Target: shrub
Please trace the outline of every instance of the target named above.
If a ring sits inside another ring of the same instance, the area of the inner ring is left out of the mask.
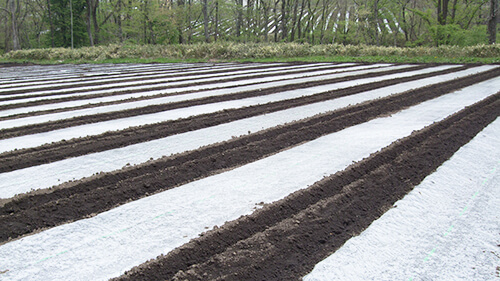
[[[315,45],[296,43],[251,43],[217,42],[215,43],[200,43],[188,45],[183,44],[165,45],[121,45],[113,44],[105,46],[89,47],[84,47],[76,49],[62,48],[21,50],[8,52],[1,57],[5,59],[28,60],[34,61],[51,60],[98,61],[106,59],[155,59],[159,58],[176,59],[238,59],[303,57],[314,56],[378,56],[423,57],[427,56],[452,58],[461,57],[492,58],[500,58],[500,44],[487,45],[483,44],[465,47],[446,45],[435,47],[387,47],[364,45],[349,45],[331,44]]]

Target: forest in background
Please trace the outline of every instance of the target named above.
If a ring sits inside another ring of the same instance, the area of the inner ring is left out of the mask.
[[[114,44],[126,45],[149,44],[188,44],[204,42],[290,42],[315,44],[326,44],[392,46],[406,47],[447,45],[468,46],[495,42],[498,30],[498,0],[0,0],[0,54],[12,50],[41,48],[99,46]]]

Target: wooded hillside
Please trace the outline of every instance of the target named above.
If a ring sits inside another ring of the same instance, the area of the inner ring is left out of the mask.
[[[113,43],[136,44],[165,44],[225,41],[248,42],[307,42],[311,44],[337,43],[342,44],[361,44],[391,46],[417,46],[458,45],[462,46],[495,42],[498,29],[498,0],[0,0],[0,53],[11,50],[35,48],[107,45]]]

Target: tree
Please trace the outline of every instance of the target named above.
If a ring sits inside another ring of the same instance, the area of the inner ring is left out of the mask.
[[[499,7],[498,0],[490,0],[490,18],[488,22],[488,28],[489,40],[489,44],[493,44],[496,43],[497,24],[498,20],[498,13]]]
[[[469,45],[496,41],[496,37],[499,18],[498,11],[499,0],[290,0],[72,0],[73,6],[75,47],[117,43],[144,43],[148,44],[185,43],[231,40],[250,42],[279,41],[309,42],[313,44],[334,42],[343,44],[404,45],[408,46],[452,44],[457,45]],[[13,49],[39,47],[70,47],[70,17],[69,0],[0,0],[0,52]]]
[[[438,0],[437,9],[437,13],[438,23],[441,25],[446,25],[448,13],[448,8],[449,0]]]
[[[52,17],[54,29],[56,31],[54,35],[54,43],[56,47],[71,47],[71,30],[70,21],[71,13],[69,5],[69,0],[50,0],[50,4],[52,11]],[[74,22],[73,23],[73,35],[75,48],[87,45],[88,39],[84,17],[85,19],[85,0],[72,0],[72,9]]]
[[[19,0],[17,0],[17,6],[15,0],[7,0],[6,4],[6,8],[0,8],[7,13],[10,18],[11,27],[12,45],[12,50],[16,50],[20,49],[19,37],[18,32],[18,23],[17,25],[18,17],[17,19],[19,8]]]
[[[208,8],[208,0],[203,0],[202,7],[202,11],[204,19],[204,32],[205,42],[209,42],[208,24],[209,23]]]

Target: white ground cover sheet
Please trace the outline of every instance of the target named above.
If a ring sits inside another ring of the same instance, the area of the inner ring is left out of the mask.
[[[21,126],[71,118],[79,116],[86,116],[95,114],[112,112],[149,106],[196,99],[201,97],[216,96],[214,93],[210,92],[192,94],[180,95],[137,101],[84,109],[55,113],[15,119],[0,121],[0,129],[11,128]],[[227,109],[227,105],[235,103],[237,107],[253,105],[294,98],[311,95],[356,85],[366,84],[372,82],[412,76],[420,74],[430,73],[456,67],[448,65],[428,68],[426,69],[376,77],[352,80],[338,83],[307,88],[250,98],[218,103],[216,106],[220,107],[224,105],[224,109]],[[477,71],[484,68],[470,69],[468,73],[472,71]]]
[[[183,92],[237,87],[240,91],[260,89],[261,88],[282,86],[292,84],[298,84],[302,83],[362,74],[367,73],[381,72],[387,70],[402,69],[412,67],[412,65],[404,65],[392,66],[385,64],[378,64],[376,65],[368,65],[351,67],[347,69],[342,69],[325,70],[314,73],[301,73],[250,79],[226,82],[216,82],[212,84],[195,85],[189,86],[191,82],[182,82],[179,88],[170,88],[158,90],[146,90],[152,87],[150,86],[125,87],[116,90],[121,91],[128,90],[139,91],[132,96],[128,94],[128,97],[137,97],[160,94],[167,94]],[[72,94],[54,95],[42,97],[34,97],[18,100],[1,101],[0,105],[10,104],[40,100],[47,100],[65,97],[84,97],[96,94],[109,93],[111,90],[96,90],[87,92],[80,92]],[[174,83],[167,83],[166,86],[170,86]],[[28,93],[18,95],[30,95]],[[232,89],[224,89],[223,90],[229,91]],[[242,85],[248,85],[245,87]]]
[[[127,74],[148,71],[161,70],[189,69],[187,68],[210,66],[214,64],[178,64],[144,65],[135,65],[127,64],[119,65],[115,64],[94,66],[95,65],[82,64],[84,65],[73,65],[63,66],[59,65],[54,67],[46,66],[15,67],[5,71],[0,71],[1,76],[0,80],[0,84],[6,84],[14,82],[20,82],[24,83],[35,82],[43,82],[48,80],[59,79],[88,78],[105,75],[114,75]],[[44,73],[48,78],[41,78],[39,73]]]
[[[498,119],[487,127],[432,174],[401,200],[395,203],[397,207],[390,210],[377,220],[358,236],[350,239],[342,247],[329,257],[316,265],[313,271],[303,279],[308,281],[333,280],[499,280],[500,254],[500,117]]]
[[[162,253],[166,253],[196,237],[208,227],[222,224],[227,221],[236,219],[242,215],[251,213],[258,202],[269,203],[280,199],[297,190],[307,187],[323,177],[334,173],[386,146],[398,139],[409,135],[414,131],[441,120],[447,116],[481,99],[481,92],[462,90],[426,102],[384,118],[380,118],[325,136],[233,170],[206,178],[129,203],[90,218],[59,226],[0,246],[0,271],[6,271],[2,277],[11,280],[71,280],[77,278],[81,280],[104,280],[119,275],[128,269]]]
[[[236,100],[218,103],[201,105],[189,107],[149,114],[112,120],[84,125],[43,133],[0,141],[0,151],[7,151],[10,149],[35,146],[45,143],[65,139],[69,139],[82,136],[99,134],[108,131],[124,129],[133,126],[137,126],[192,116],[200,114],[215,112],[220,110],[251,105],[261,102],[268,102],[274,97],[261,96],[251,98]],[[192,94],[195,96],[213,96],[231,92],[235,89],[220,89],[222,90]],[[24,118],[18,119],[8,120],[0,122],[0,128],[10,128],[23,122]],[[170,101],[182,100],[186,98],[184,95],[171,97]],[[358,80],[345,82],[343,87],[353,86]],[[376,81],[381,78],[367,78],[366,83]],[[324,91],[332,89],[331,85],[323,87]],[[393,74],[391,77],[395,78],[406,74]],[[295,93],[301,93],[299,88]],[[284,97],[279,97],[278,100],[284,99]],[[28,120],[37,120],[32,118],[28,118]],[[96,108],[92,110],[100,110]],[[307,91],[303,88],[302,91]],[[37,118],[44,118],[39,116]]]
[[[46,80],[49,78],[40,78],[40,72],[44,73],[51,74],[51,77],[59,75],[65,76],[72,75],[75,77],[90,76],[113,73],[114,74],[149,71],[153,70],[186,69],[218,65],[213,63],[179,63],[147,64],[134,64],[125,63],[121,64],[102,64],[96,65],[92,64],[70,65],[57,65],[51,66],[45,65],[10,68],[0,72],[10,79],[16,81],[28,81],[36,79]],[[15,69],[15,73],[11,71]],[[18,74],[22,72],[22,76]]]
[[[80,90],[98,89],[102,88],[131,86],[138,85],[146,85],[153,86],[149,83],[164,82],[170,82],[189,79],[198,79],[216,77],[220,80],[226,78],[250,77],[260,75],[264,73],[271,74],[286,73],[286,71],[303,69],[304,70],[318,70],[326,68],[331,68],[335,64],[323,65],[316,64],[312,65],[280,66],[277,64],[279,66],[263,69],[246,69],[249,68],[254,68],[254,65],[244,66],[236,66],[210,69],[210,71],[219,70],[224,70],[228,72],[223,74],[219,73],[203,74],[208,71],[201,71],[177,72],[166,74],[161,74],[138,76],[133,77],[134,80],[141,78],[145,80],[137,81],[127,81],[124,76],[119,76],[116,78],[108,78],[108,77],[94,81],[90,81],[93,83],[98,82],[107,84],[97,85],[85,86],[85,81],[74,83],[64,83],[64,86],[74,86],[74,87],[57,90],[50,90],[43,91],[43,88],[50,87],[54,85],[45,86],[47,87],[33,86],[19,87],[14,90],[21,90],[36,89],[37,91],[30,92],[29,94],[38,93],[53,93]],[[191,76],[179,76],[179,74],[191,74]],[[354,63],[349,64],[354,66]],[[8,91],[5,88],[3,91]],[[114,83],[107,83],[109,82],[116,82]],[[0,88],[0,94],[2,91]]]
[[[337,99],[293,108],[255,117],[239,120],[199,130],[184,133],[160,139],[110,150],[67,159],[51,163],[22,169],[0,174],[0,198],[8,198],[20,193],[24,193],[34,189],[48,188],[66,181],[88,177],[99,172],[107,172],[119,169],[128,164],[134,165],[145,162],[151,158],[155,159],[168,155],[196,149],[202,146],[231,139],[232,137],[262,130],[296,120],[305,118],[351,105],[405,91],[417,85],[421,86],[425,83],[436,82],[437,77],[422,79],[430,81],[415,81],[387,87]],[[499,78],[474,85],[465,89],[469,94],[465,95],[471,100],[484,98],[486,96],[496,93],[497,86],[500,82]],[[20,142],[11,142],[11,146],[23,146]],[[50,132],[39,135],[50,135]],[[31,177],[34,173],[38,177]]]
[[[67,93],[66,96],[76,96],[84,94],[93,94],[108,93],[113,90],[107,89],[100,89],[113,86],[116,87],[115,91],[120,91],[124,90],[135,91],[146,90],[155,87],[170,87],[174,86],[185,87],[189,87],[193,83],[217,82],[216,84],[240,85],[241,81],[225,82],[221,82],[221,78],[220,75],[211,75],[213,77],[205,78],[206,75],[196,75],[194,80],[186,81],[174,81],[176,80],[185,79],[185,77],[179,78],[154,79],[147,82],[127,82],[101,85],[87,86],[75,88],[66,88],[58,90],[50,90],[31,93],[10,94],[4,95],[7,97],[15,97],[30,96],[34,94],[54,94],[56,93],[63,94]],[[283,73],[283,76],[270,76],[259,78],[247,79],[251,81],[260,82],[274,81],[284,79],[289,79],[305,77],[317,75],[323,75],[340,72],[337,68],[332,70],[320,70],[303,73],[289,74],[283,70],[275,72],[279,73]],[[254,69],[249,71],[237,71],[225,78],[243,78],[247,77],[251,78],[258,75]],[[367,69],[372,68],[372,65],[357,66],[362,69]],[[210,86],[200,85],[195,88],[211,88]],[[158,84],[151,85],[152,82],[162,82]],[[76,90],[81,92],[76,93],[68,93]],[[250,72],[255,73],[252,75],[246,72]]]
[[[253,65],[247,65],[249,66],[242,65],[239,67],[236,65],[214,65],[216,66],[204,67],[194,67],[190,69],[185,67],[148,69],[138,73],[134,70],[130,70],[130,73],[114,74],[107,75],[103,77],[84,77],[61,79],[50,79],[46,80],[29,82],[27,81],[22,83],[10,84],[0,84],[0,93],[6,91],[17,89],[15,90],[28,89],[41,89],[61,85],[79,85],[83,83],[108,82],[132,79],[149,78],[168,76],[175,76],[181,74],[198,74],[218,70],[244,69],[257,66]],[[38,85],[43,87],[33,87],[33,85]]]
[[[102,97],[63,102],[42,105],[24,106],[26,107],[4,110],[0,110],[0,116],[7,116],[22,113],[40,111],[54,109],[68,108],[78,106],[93,104],[95,105],[103,102],[120,101],[125,103],[129,103],[132,101],[126,101],[127,99],[152,95],[147,91],[145,96],[143,91],[135,93],[119,95]],[[9,102],[16,103],[24,102],[25,100],[15,101],[9,101]],[[341,71],[340,69],[336,72],[346,71],[347,69],[342,69]],[[189,99],[190,95],[186,93],[187,99]],[[45,99],[45,97],[40,97],[37,99]],[[161,102],[152,98],[151,101],[155,100],[157,102]],[[171,89],[169,90],[175,93],[175,90]],[[182,91],[182,88],[178,88],[177,90]],[[231,89],[237,91],[237,88]],[[341,66],[347,66],[346,64]],[[244,82],[241,84],[245,84]]]

